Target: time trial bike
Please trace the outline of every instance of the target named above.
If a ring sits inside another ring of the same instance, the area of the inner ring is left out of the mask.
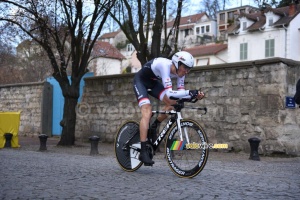
[[[152,159],[155,154],[155,152],[166,136],[165,147],[165,157],[171,170],[179,177],[188,178],[194,177],[202,171],[207,161],[209,150],[207,147],[208,141],[205,131],[197,122],[191,119],[182,119],[181,109],[185,108],[201,110],[202,115],[207,113],[207,107],[185,107],[184,102],[190,102],[195,103],[197,99],[189,100],[191,99],[177,99],[177,103],[173,106],[175,110],[165,111],[152,111],[152,116],[157,113],[167,114],[171,116],[170,118],[161,131],[154,140],[150,127],[148,131],[148,138],[147,151]],[[129,120],[122,124],[117,133],[114,144],[116,159],[123,170],[131,172],[135,171],[141,167],[143,163],[139,159],[140,150],[141,146],[140,142],[139,123],[133,120]]]

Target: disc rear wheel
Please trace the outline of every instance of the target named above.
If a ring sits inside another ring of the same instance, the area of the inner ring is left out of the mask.
[[[123,170],[132,172],[138,169],[142,166],[142,162],[138,160],[140,145],[139,125],[137,122],[133,121],[127,121],[120,127],[116,136],[115,141],[115,153],[117,161]]]

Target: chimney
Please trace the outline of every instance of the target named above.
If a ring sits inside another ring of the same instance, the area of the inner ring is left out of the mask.
[[[291,1],[293,2],[289,4],[289,15],[290,17],[294,15],[296,12],[296,5],[294,1]]]

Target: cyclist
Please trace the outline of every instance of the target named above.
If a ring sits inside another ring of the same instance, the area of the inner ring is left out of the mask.
[[[150,100],[148,95],[148,89],[152,89],[149,93],[152,96],[162,101],[166,104],[163,110],[170,110],[177,101],[169,99],[172,97],[177,98],[196,98],[200,100],[204,97],[204,93],[197,90],[184,90],[184,82],[185,76],[192,69],[194,64],[194,60],[193,56],[189,52],[181,51],[176,53],[172,56],[172,60],[165,58],[159,57],[149,61],[144,65],[140,71],[135,74],[133,85],[135,94],[140,108],[142,117],[140,123],[140,134],[141,150],[139,158],[145,165],[151,165],[155,163],[152,160],[146,150],[147,138],[147,133],[149,126],[150,119],[152,114],[152,110]],[[153,126],[161,123],[168,115],[159,115],[155,121]],[[172,83],[171,78],[177,78],[177,90],[172,90]],[[161,82],[158,80],[161,79]]]

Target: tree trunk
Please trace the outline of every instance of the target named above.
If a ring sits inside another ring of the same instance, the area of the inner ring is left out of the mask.
[[[62,127],[62,133],[61,138],[58,144],[58,145],[65,146],[71,146],[75,144],[75,135],[76,115],[76,107],[78,99],[73,97],[74,98],[67,96],[63,99],[65,99],[64,107],[63,118],[60,124]]]
[[[152,29],[153,29],[152,43],[151,48],[151,57],[154,58],[161,56],[160,53],[161,41],[161,37],[163,21],[162,11],[163,5],[161,0],[157,0],[155,4],[156,8],[156,12],[155,19]]]

